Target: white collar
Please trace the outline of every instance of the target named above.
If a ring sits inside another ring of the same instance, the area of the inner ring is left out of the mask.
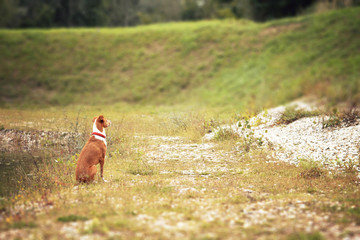
[[[93,126],[93,134],[94,132],[97,133],[104,135],[106,137],[105,129],[104,127],[102,132],[99,130],[98,129],[96,126],[96,120],[98,119],[95,119]],[[105,144],[106,147],[107,145],[106,138],[100,137],[102,136],[98,136],[94,134],[93,135],[94,137],[99,140],[103,141]]]

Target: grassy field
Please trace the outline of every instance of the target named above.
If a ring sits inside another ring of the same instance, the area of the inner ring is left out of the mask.
[[[233,122],[235,118],[207,119],[205,114],[183,113],[176,116],[164,114],[137,113],[118,114],[109,112],[113,126],[107,130],[109,143],[104,176],[110,182],[104,183],[98,178],[95,184],[75,186],[74,171],[78,150],[69,155],[45,155],[52,147],[43,148],[44,157],[29,174],[17,173],[17,187],[10,197],[1,198],[0,238],[12,239],[21,238],[48,239],[77,239],[81,236],[103,239],[260,239],[333,239],[360,234],[359,193],[357,174],[351,171],[330,173],[321,167],[306,160],[299,167],[276,161],[268,149],[253,147],[246,153],[242,147],[242,138],[231,136],[208,142],[202,142],[201,137],[216,122]],[[74,131],[75,124],[78,132],[88,134],[90,129],[92,112],[69,112],[65,115],[52,111],[2,110],[1,115],[14,117],[0,122],[6,126],[14,124],[21,129],[31,129],[65,131]],[[42,115],[42,124],[35,121],[38,115]]]
[[[8,179],[2,179],[0,190],[0,239],[122,239],[335,239],[360,236],[360,196],[358,175],[351,167],[341,171],[330,171],[305,158],[298,167],[279,161],[273,155],[272,149],[249,144],[243,138],[225,131],[213,140],[207,142],[201,137],[221,124],[231,124],[259,110],[305,96],[325,97],[330,104],[355,103],[360,99],[360,31],[360,8],[350,8],[326,13],[273,21],[260,24],[244,20],[206,21],[191,23],[170,23],[131,28],[95,29],[0,30],[0,136],[13,129],[40,134],[44,131],[81,134],[75,139],[71,138],[65,147],[49,137],[42,140],[39,147],[26,152],[0,153],[0,171],[4,162],[16,165]],[[76,185],[74,176],[77,157],[91,130],[91,118],[103,113],[114,124],[107,130],[108,147],[103,176],[110,182],[102,182],[99,178],[94,184]],[[70,152],[62,151],[69,146]]]
[[[23,30],[0,30],[0,57],[1,107],[24,107],[77,104],[98,105],[124,103],[147,105],[183,105],[232,107],[242,110],[247,109],[258,110],[265,107],[274,106],[305,95],[315,95],[319,97],[327,97],[331,103],[337,103],[342,101],[355,102],[359,100],[359,86],[360,44],[359,40],[360,16],[360,8],[351,8],[325,13],[273,21],[260,24],[245,20],[207,21],[192,23],[173,23],[127,28]]]

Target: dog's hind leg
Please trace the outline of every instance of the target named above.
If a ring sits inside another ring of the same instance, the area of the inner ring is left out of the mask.
[[[97,170],[96,166],[94,164],[91,168],[90,166],[89,173],[89,182],[93,182],[94,181]]]

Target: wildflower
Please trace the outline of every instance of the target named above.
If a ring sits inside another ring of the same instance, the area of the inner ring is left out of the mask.
[[[7,217],[6,220],[6,221],[9,225],[12,221],[11,217]]]

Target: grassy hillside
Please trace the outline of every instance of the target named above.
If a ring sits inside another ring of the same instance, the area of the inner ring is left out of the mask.
[[[17,106],[85,104],[111,104],[122,102],[145,104],[183,105],[194,103],[201,105],[220,106],[229,105],[238,108],[253,108],[266,107],[285,102],[304,95],[327,96],[332,102],[360,100],[360,8],[352,8],[315,15],[280,20],[259,24],[248,21],[208,21],[193,23],[171,23],[132,28],[24,30],[0,30],[0,65],[1,97],[0,106]]]

